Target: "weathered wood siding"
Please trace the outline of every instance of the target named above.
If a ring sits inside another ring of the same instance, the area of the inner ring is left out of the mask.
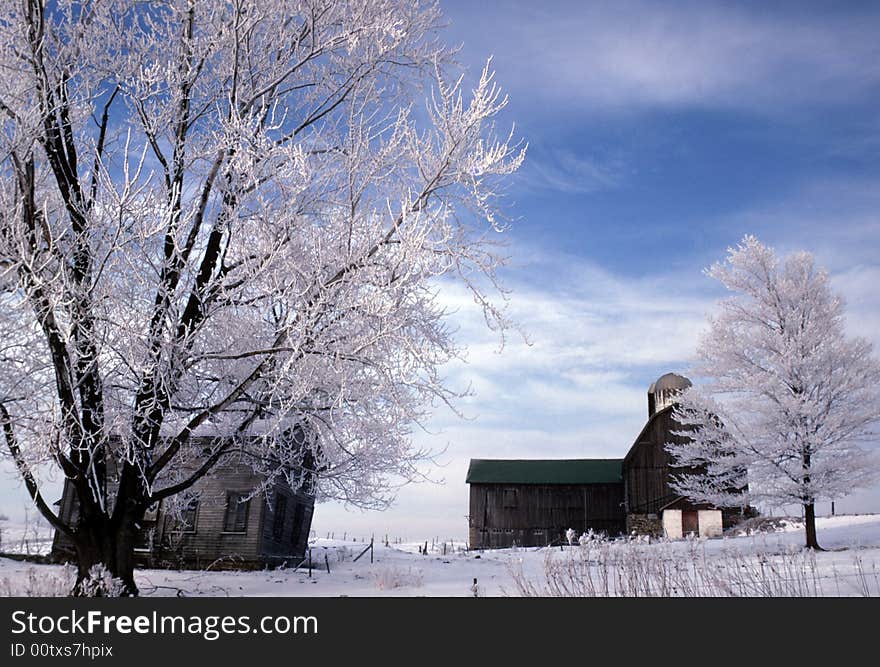
[[[178,563],[201,568],[216,562],[215,567],[255,564],[261,560],[259,550],[264,508],[264,498],[258,495],[248,500],[244,532],[226,532],[225,526],[227,493],[232,492],[249,493],[261,482],[250,467],[244,464],[231,464],[220,466],[208,477],[202,479],[193,488],[199,493],[194,532],[180,532],[172,516],[160,510],[157,525],[161,528],[156,555],[159,560],[171,565]]]
[[[541,546],[563,542],[566,529],[571,528],[580,534],[589,530],[615,535],[624,531],[623,487],[622,483],[608,483],[579,485],[485,484],[470,484],[470,505],[469,528],[471,548],[500,548],[514,546]]]
[[[264,500],[265,504],[261,534],[260,553],[263,560],[270,562],[297,561],[303,558],[308,547],[308,540],[314,506],[314,498],[307,495],[294,493],[288,488],[279,485],[274,488],[268,500]],[[285,498],[286,502],[281,520],[276,522],[279,509],[279,498]]]
[[[665,448],[667,442],[683,443],[687,440],[681,436],[674,435],[672,431],[682,429],[672,417],[672,409],[665,409],[655,415],[646,425],[624,460],[623,469],[627,512],[634,514],[655,514],[664,506],[679,497],[670,486],[670,475],[682,473],[682,469],[673,468],[671,457]]]
[[[262,493],[247,500],[244,531],[226,531],[227,496],[231,492],[248,494],[262,482],[249,465],[241,463],[229,463],[217,466],[210,476],[201,479],[192,488],[198,495],[194,527],[183,531],[175,518],[162,504],[143,522],[138,538],[136,553],[142,563],[151,566],[182,567],[259,567],[302,558],[306,550],[314,506],[314,497],[304,493],[298,494],[278,484],[271,493],[279,493],[287,498],[286,513],[280,537],[274,535],[275,510]],[[77,503],[73,486],[66,481],[59,509],[60,518],[69,524],[75,516]],[[71,559],[75,554],[72,542],[56,530],[52,553],[56,560]],[[115,484],[115,478],[111,476],[108,481],[111,492]]]
[[[632,517],[650,516],[660,520],[659,512],[665,508],[687,511],[696,511],[714,507],[705,503],[696,503],[677,494],[670,485],[676,475],[700,472],[695,468],[684,468],[674,467],[672,458],[665,448],[666,443],[673,442],[680,445],[688,441],[683,437],[672,433],[683,428],[672,418],[672,409],[664,409],[648,422],[624,460],[623,469],[627,514]],[[722,508],[723,529],[731,527],[744,516],[755,512],[750,508]]]
[[[77,508],[76,495],[70,480],[65,479],[61,498],[57,505],[58,507],[57,514],[60,520],[68,525],[73,525]],[[56,559],[69,558],[75,553],[73,542],[63,533],[56,530],[54,535],[51,553]]]

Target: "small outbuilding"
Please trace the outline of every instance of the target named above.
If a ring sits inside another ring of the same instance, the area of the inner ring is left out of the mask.
[[[622,459],[514,460],[478,460],[471,460],[467,478],[470,490],[469,537],[471,548],[496,548],[516,546],[542,546],[564,541],[566,531],[571,528],[581,533],[591,530],[608,534],[619,534],[626,528],[623,502]]]

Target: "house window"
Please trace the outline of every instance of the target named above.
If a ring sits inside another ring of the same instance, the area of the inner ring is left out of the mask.
[[[517,494],[516,489],[504,489],[503,494],[503,508],[517,508]]]
[[[313,472],[304,469],[302,474],[299,492],[306,495],[314,495],[315,481],[315,476]]]
[[[226,503],[226,508],[224,522],[224,532],[229,533],[245,533],[247,528],[248,492],[227,492]]]
[[[275,502],[275,511],[273,521],[273,536],[276,541],[280,541],[282,539],[284,530],[286,515],[287,503],[287,497],[280,493],[276,493]]]
[[[196,528],[199,502],[198,499],[192,498],[186,505],[181,515],[181,520],[179,532],[186,533],[196,533]]]
[[[154,522],[158,519],[159,502],[155,502],[148,507],[145,511],[143,519],[148,522]]]

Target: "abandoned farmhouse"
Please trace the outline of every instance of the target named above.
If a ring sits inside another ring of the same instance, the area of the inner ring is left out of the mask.
[[[303,559],[307,549],[314,506],[314,475],[305,471],[293,484],[278,481],[267,492],[253,493],[263,481],[250,464],[237,460],[230,460],[217,466],[210,475],[199,480],[188,495],[181,499],[170,498],[149,508],[140,524],[135,552],[140,564],[152,567],[173,567],[254,568],[296,563]],[[73,483],[66,480],[58,508],[59,518],[69,525],[77,525],[78,503]],[[56,531],[51,551],[54,561],[65,561],[75,557],[73,543],[63,534]],[[198,448],[206,438],[192,438],[191,446]],[[116,481],[112,470],[107,483],[111,490]]]
[[[694,503],[675,493],[669,482],[676,472],[664,445],[684,442],[683,437],[674,433],[682,428],[672,419],[676,395],[691,384],[687,378],[668,372],[651,385],[648,391],[648,420],[623,459],[524,460],[471,459],[466,481],[470,485],[469,540],[471,548],[500,548],[514,546],[542,546],[561,542],[569,527],[581,533],[590,530],[611,535],[637,533],[678,538],[690,533],[702,536],[716,536],[737,520],[742,510],[738,508],[721,508]]]

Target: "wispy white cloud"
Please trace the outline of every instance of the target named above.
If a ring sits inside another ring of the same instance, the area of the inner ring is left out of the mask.
[[[452,25],[471,50],[492,48],[503,82],[551,113],[578,102],[581,108],[664,107],[680,106],[745,108],[752,110],[791,109],[806,102],[831,103],[850,100],[880,82],[880,71],[875,65],[879,54],[877,38],[878,13],[862,15],[828,15],[807,11],[776,13],[763,5],[739,6],[733,4],[632,2],[506,3],[502,6],[492,4],[482,13],[469,8],[467,16]],[[449,9],[454,22],[458,11],[453,2]]]
[[[461,342],[468,346],[467,363],[453,363],[446,369],[449,383],[460,388],[470,385],[475,394],[459,404],[468,421],[441,410],[429,423],[432,433],[417,433],[418,444],[437,450],[447,447],[440,460],[449,464],[430,473],[445,478],[445,485],[412,485],[401,490],[396,507],[382,514],[351,512],[331,503],[317,509],[316,527],[411,535],[425,529],[442,536],[465,536],[468,501],[465,475],[470,458],[563,458],[624,456],[646,419],[648,383],[667,370],[685,370],[713,297],[692,281],[673,274],[659,274],[637,279],[617,276],[589,262],[536,249],[514,248],[514,255],[533,259],[519,280],[512,278],[509,314],[528,334],[529,343],[513,334],[501,352],[497,336],[485,328],[480,311],[463,288],[454,283],[442,285],[441,299],[453,311]]]
[[[822,264],[834,271],[843,271],[856,264],[875,263],[880,252],[880,179],[871,175],[855,177],[816,178],[786,193],[782,193],[772,202],[721,216],[715,222],[716,226],[757,234],[783,252],[805,249],[814,253]]]
[[[833,283],[836,289],[845,296],[847,303],[847,329],[853,335],[857,335],[865,338],[872,342],[876,356],[880,356],[880,303],[878,303],[878,286],[880,286],[880,265],[867,266],[859,265],[832,276]]]
[[[617,188],[624,181],[624,166],[621,160],[580,155],[570,150],[555,149],[543,153],[532,151],[521,173],[517,178],[519,188],[534,191],[552,191],[567,194],[586,194]]]
[[[532,344],[513,337],[499,353],[497,337],[485,330],[479,310],[458,285],[443,285],[442,300],[456,311],[453,319],[460,325],[459,338],[469,349],[466,363],[455,363],[448,368],[449,381],[460,388],[470,384],[476,394],[460,405],[471,420],[465,421],[440,411],[428,425],[437,432],[417,435],[419,444],[436,449],[448,447],[440,459],[449,465],[431,473],[446,479],[446,485],[416,485],[402,489],[396,507],[384,514],[349,513],[334,505],[320,506],[315,517],[318,526],[403,533],[419,539],[419,535],[465,536],[468,499],[464,476],[470,458],[563,458],[624,456],[648,416],[646,391],[650,382],[666,370],[686,372],[707,317],[724,293],[701,273],[702,265],[639,277],[619,276],[583,259],[533,249],[533,262],[522,275],[532,279],[511,280],[510,315],[526,329]],[[849,334],[869,335],[880,344],[876,286],[880,280],[880,263],[832,273],[833,287],[847,297],[850,307]],[[846,511],[862,511],[876,503],[877,492],[869,492],[837,504]],[[721,248],[707,262],[724,257]],[[522,257],[525,250],[517,247],[513,255]]]
[[[754,234],[782,255],[805,249],[814,254],[817,264],[830,272],[833,289],[845,297],[848,329],[850,334],[866,337],[880,350],[880,293],[877,288],[880,283],[880,180],[867,176],[857,178],[818,179],[783,195],[772,203],[722,216],[712,222],[713,227],[733,231],[732,244],[745,233]],[[724,258],[720,248],[715,258],[706,258],[706,263]]]

